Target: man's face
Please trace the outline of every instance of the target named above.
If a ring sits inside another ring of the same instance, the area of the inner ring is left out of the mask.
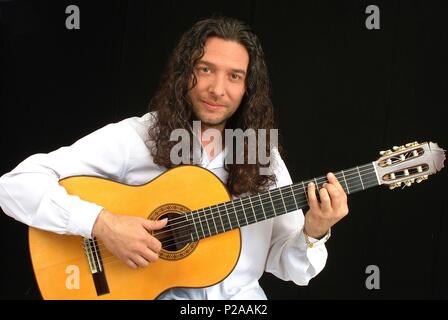
[[[245,91],[245,81],[249,60],[249,56],[247,51],[244,46],[236,42],[224,40],[216,37],[211,37],[207,39],[204,48],[204,55],[195,65],[194,71],[197,81],[196,86],[189,91],[189,97],[193,107],[193,111],[196,116],[202,123],[202,127],[213,127],[219,129],[224,128],[226,120],[230,118],[239,106],[244,95]]]

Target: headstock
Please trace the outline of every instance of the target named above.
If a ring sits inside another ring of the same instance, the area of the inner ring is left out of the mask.
[[[402,186],[409,186],[415,182],[419,183],[424,180],[428,179],[428,176],[439,171],[444,167],[445,155],[445,150],[441,149],[436,143],[430,142],[425,142],[421,143],[413,142],[402,146],[395,146],[390,150],[380,152],[381,157],[376,161],[373,162],[378,176],[379,183],[389,185],[390,190]]]

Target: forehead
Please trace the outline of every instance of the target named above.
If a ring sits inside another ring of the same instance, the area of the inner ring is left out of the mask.
[[[242,70],[247,71],[248,66],[249,62],[249,55],[245,47],[237,42],[228,40],[224,40],[220,38],[215,37],[211,37],[207,39],[204,48],[204,56],[200,59],[214,64],[215,66],[226,69],[238,69]]]

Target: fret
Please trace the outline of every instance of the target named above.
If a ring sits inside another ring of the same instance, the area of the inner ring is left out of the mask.
[[[237,210],[234,211],[236,212],[234,212],[238,226],[239,227],[240,227],[239,218],[237,212]],[[242,200],[243,199],[239,198],[241,205],[241,206],[243,210],[243,214],[244,214],[244,210]],[[235,206],[234,207],[235,209]]]
[[[244,216],[246,223],[245,225],[249,225],[249,221],[247,215],[246,216],[246,211],[245,209],[249,210],[249,208],[246,203],[245,205],[243,202],[245,200],[246,200],[246,202],[249,197],[249,199],[250,201],[250,197],[249,196],[248,198],[242,198],[241,201],[243,205],[243,210]],[[243,226],[244,225],[244,221],[242,221]]]
[[[367,171],[368,184],[365,185],[366,189],[370,188],[370,187],[379,185],[380,183],[378,182],[376,170],[372,164],[369,164],[369,169],[365,169],[369,171]],[[365,178],[364,181],[366,182]]]
[[[373,168],[373,172],[376,180],[374,181],[376,181],[376,185],[379,185],[380,184],[380,180],[378,172],[376,167],[375,166],[374,162],[370,163],[370,164]]]
[[[252,210],[254,218],[254,222],[257,222],[256,213],[256,212],[254,208],[253,204],[251,200],[251,197],[248,197]]]
[[[316,190],[319,190],[319,186],[317,181],[315,177],[314,180],[314,181],[316,185]]]
[[[283,205],[281,195],[280,193],[280,197],[277,193],[281,192],[279,188],[272,190],[270,190],[270,194],[272,201],[274,205],[274,216],[280,215],[285,213],[288,211],[284,211],[283,213]]]
[[[288,209],[286,207],[282,193],[282,189],[280,188],[278,189],[282,200],[283,205],[285,209],[285,212],[288,212]]]
[[[351,175],[351,179],[348,180],[352,180],[350,187],[352,191],[353,192],[357,191],[362,190],[362,187],[360,187],[360,183],[356,181],[357,175],[359,180],[360,178],[357,172],[356,168],[352,168],[348,170],[345,171],[351,171],[349,174],[350,177]]]
[[[271,212],[275,212],[274,204],[271,199],[269,191],[266,191],[261,194],[261,196],[262,202],[265,214],[265,218],[263,219],[268,219],[274,216]]]
[[[273,212],[273,216],[276,216],[275,204],[272,199],[271,194],[269,189],[268,192],[267,192],[269,196],[270,200],[271,205],[272,203]]]
[[[221,213],[219,209],[219,205],[217,208],[220,221],[221,221],[221,224],[222,232],[225,232],[224,224],[223,222]],[[225,208],[225,204],[224,202],[224,206]]]
[[[306,199],[308,204],[309,204],[309,201],[307,193],[307,189],[305,187],[304,181],[302,181],[302,185]]]
[[[230,202],[225,202],[227,203],[224,203],[225,210],[227,218],[229,223],[229,227],[225,227],[226,232],[227,230],[231,230],[233,228],[232,225],[230,218],[228,206],[227,208],[227,204]]]
[[[213,211],[213,207],[217,207],[215,206],[211,206],[210,208],[211,218],[212,222],[213,220],[213,226],[214,224],[215,232],[213,233],[217,234],[219,233],[216,225],[214,216]]]
[[[362,187],[363,191],[365,189],[364,186],[360,172],[358,165],[356,168],[357,168],[358,174],[359,175]]]
[[[206,237],[202,224],[201,220],[201,216],[199,212],[200,211],[197,211],[198,215],[199,224],[201,228],[202,233],[204,238]]]
[[[208,215],[206,211],[204,210],[206,210],[204,207],[203,211],[204,215],[203,216],[207,225],[208,234],[210,235],[212,234],[211,231],[208,221]]]
[[[263,202],[261,198],[261,194],[258,194],[258,196],[260,200],[260,205],[262,209],[263,214],[265,219],[267,219],[267,217],[264,209]]]
[[[236,215],[236,211],[235,204],[234,204],[236,200],[234,200],[230,203],[232,203],[233,211]],[[231,223],[231,229],[235,228],[233,227]],[[230,220],[230,215],[229,217],[229,222]],[[237,220],[238,222],[238,217]]]
[[[345,175],[343,170],[341,170],[343,176],[343,180],[344,179],[347,190],[347,194],[350,194],[350,191],[346,180]]]
[[[290,185],[291,193],[292,191],[292,196],[294,200],[296,210],[297,209],[299,209],[299,207],[297,203],[295,193],[293,187],[293,185]]]
[[[193,224],[197,237],[198,240],[200,238],[197,227],[196,228],[196,224],[194,220],[194,212],[195,211],[191,212],[191,214],[187,214],[187,216],[191,216],[191,217]]]

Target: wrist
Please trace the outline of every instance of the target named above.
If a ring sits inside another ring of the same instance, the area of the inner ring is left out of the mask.
[[[308,234],[307,233],[304,227],[302,230],[302,231],[304,238],[306,244],[308,248],[312,248],[316,246],[315,245],[323,244],[324,243],[330,238],[331,234],[331,228],[327,229],[329,230],[319,238],[316,238]]]
[[[328,230],[320,231],[314,230],[310,230],[310,232],[306,226],[304,226],[303,229],[303,233],[307,236],[318,240],[324,237],[328,232]]]
[[[92,237],[101,237],[101,235],[103,232],[105,228],[107,219],[110,217],[111,213],[105,209],[102,209],[97,218],[93,226],[92,231]]]

